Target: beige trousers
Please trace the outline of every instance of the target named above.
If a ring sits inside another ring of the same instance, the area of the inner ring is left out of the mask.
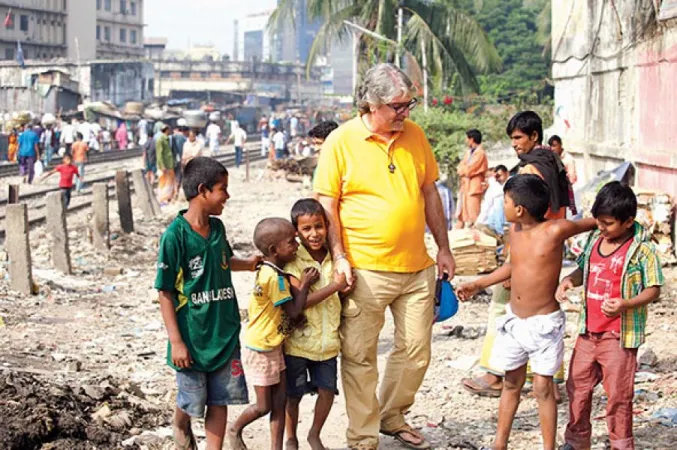
[[[362,444],[377,447],[380,430],[391,432],[401,429],[405,424],[404,414],[414,402],[415,395],[421,384],[430,361],[432,328],[434,312],[435,267],[414,273],[381,272],[362,270],[356,270],[356,290],[344,301],[340,329],[342,357],[341,362],[341,372],[348,418],[347,440],[350,447]],[[395,328],[393,345],[381,384],[378,399],[376,395],[378,380],[377,358],[379,351],[379,335],[385,321],[385,311],[388,306],[391,310]]]

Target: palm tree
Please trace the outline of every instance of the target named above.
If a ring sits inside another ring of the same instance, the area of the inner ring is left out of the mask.
[[[403,50],[409,65],[421,59],[424,50],[430,65],[430,72],[436,85],[442,88],[456,73],[465,92],[478,92],[479,86],[474,74],[492,72],[501,70],[501,59],[487,36],[478,23],[456,7],[456,0],[306,0],[308,21],[320,20],[322,24],[315,38],[307,60],[308,70],[313,65],[317,57],[338,40],[345,42],[352,34],[362,69],[380,61],[393,61],[396,52]],[[295,24],[299,0],[281,0],[269,20],[269,30],[274,33],[283,29],[286,24]],[[402,49],[396,47],[397,27],[397,9],[403,7],[405,17],[403,30]],[[356,31],[349,21],[388,39],[376,39],[373,34]]]

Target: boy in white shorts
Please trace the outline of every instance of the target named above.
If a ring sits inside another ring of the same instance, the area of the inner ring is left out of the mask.
[[[510,234],[511,248],[510,261],[496,271],[473,282],[460,285],[457,291],[460,300],[465,300],[487,287],[510,280],[512,285],[510,302],[507,306],[505,315],[497,319],[497,337],[491,361],[506,371],[500,400],[497,433],[491,450],[506,450],[513,420],[520,401],[520,394],[527,375],[527,362],[531,361],[531,368],[534,375],[533,390],[538,402],[544,450],[555,450],[557,418],[557,407],[554,395],[553,377],[562,363],[564,348],[565,317],[555,297],[560,275],[564,241],[572,236],[595,228],[595,219],[586,219],[579,221],[557,220],[546,221],[544,217],[549,207],[550,196],[548,187],[542,179],[535,175],[517,175],[506,182],[504,200],[506,219],[512,223]]]

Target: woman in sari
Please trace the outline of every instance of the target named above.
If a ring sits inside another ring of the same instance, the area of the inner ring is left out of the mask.
[[[121,121],[116,131],[115,136],[116,142],[117,140],[119,150],[127,150],[128,146],[128,133],[126,123],[123,121]]]
[[[161,132],[156,139],[156,148],[157,166],[159,178],[158,183],[158,199],[162,207],[167,204],[174,198],[176,186],[175,173],[175,161],[169,140],[170,126],[164,125]]]
[[[9,136],[8,151],[8,162],[17,162],[18,142],[18,133],[16,128],[12,128],[11,132]]]

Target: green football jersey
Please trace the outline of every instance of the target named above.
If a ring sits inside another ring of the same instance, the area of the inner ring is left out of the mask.
[[[240,318],[238,304],[232,282],[230,266],[232,250],[226,238],[225,229],[221,221],[215,218],[210,218],[210,235],[206,238],[194,231],[183,216],[186,211],[181,211],[162,236],[159,252],[155,289],[171,292],[181,335],[193,360],[192,370],[210,372],[219,369],[228,361],[235,350],[239,348]],[[176,370],[180,370],[171,363],[171,344],[168,344],[167,363]]]

